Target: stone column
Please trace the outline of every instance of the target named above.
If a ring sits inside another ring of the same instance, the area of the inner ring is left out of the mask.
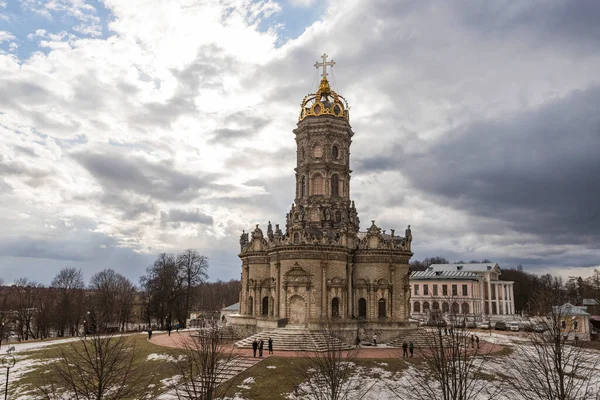
[[[322,283],[321,310],[320,314],[321,318],[329,316],[329,308],[327,288],[327,283],[326,270],[327,264],[323,262],[321,263],[322,275]]]
[[[514,314],[515,314],[515,310],[514,295],[514,283],[511,283],[509,289],[510,295],[511,309],[511,313]]]
[[[352,303],[353,305],[352,298],[352,268],[350,263],[347,263],[346,268],[347,273],[346,274],[347,281],[346,290],[347,294],[346,295],[347,298],[345,303],[346,310],[346,314],[345,314],[347,318],[351,318],[352,314]]]
[[[479,283],[479,292],[478,294],[480,298],[479,301],[480,311],[479,309],[479,314],[483,315],[484,314],[485,306],[485,294],[484,296],[485,290],[483,289],[485,289],[484,285],[483,280],[480,280]]]
[[[390,286],[388,290],[389,314],[389,318],[393,320],[396,316],[395,315],[395,309],[393,306],[395,297],[393,292],[396,286],[395,283],[395,269],[394,265],[390,265]]]
[[[276,309],[275,316],[278,320],[280,317],[280,309],[281,303],[280,305],[281,293],[281,284],[282,286],[281,279],[281,267],[279,262],[277,262],[276,265],[277,284],[276,289],[276,300],[275,298],[276,305]]]
[[[502,313],[500,312],[499,289],[499,285],[500,284],[496,283],[494,284],[496,300],[495,298],[496,307],[496,313],[498,314]]]
[[[487,284],[488,288],[487,292],[488,298],[488,314],[491,315],[492,315],[492,293],[491,279],[489,273],[487,276]]]

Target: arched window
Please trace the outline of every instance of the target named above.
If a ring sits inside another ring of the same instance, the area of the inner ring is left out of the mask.
[[[248,314],[250,315],[253,315],[253,298],[251,295],[249,298],[248,310]]]
[[[439,303],[435,301],[432,304],[432,309],[435,310],[439,310]]]
[[[378,317],[381,318],[385,318],[386,316],[386,300],[382,298],[378,300]]]
[[[268,297],[264,297],[262,300],[262,314],[263,316],[267,316],[269,312],[269,299]]]
[[[304,160],[305,156],[305,151],[303,147],[302,147],[300,151],[300,160]]]
[[[323,195],[324,193],[324,180],[322,175],[318,173],[312,177],[312,181],[311,186],[313,196],[314,195]]]
[[[452,313],[455,314],[459,314],[459,304],[457,302],[453,302],[452,305]]]
[[[423,310],[424,312],[429,311],[430,308],[430,304],[428,302],[424,302],[423,305]]]
[[[364,318],[366,318],[367,311],[367,306],[366,299],[362,298],[360,298],[358,302],[358,316]]]
[[[461,307],[462,309],[462,313],[465,314],[469,314],[469,304],[467,303],[463,303]]]
[[[300,235],[297,231],[295,234],[294,232],[293,240],[294,244],[300,244]]]
[[[332,148],[332,157],[335,161],[336,160],[339,158],[339,150],[337,146],[335,144]]]
[[[442,305],[442,312],[446,313],[449,312],[449,304],[447,302],[443,302]]]
[[[332,299],[331,306],[331,313],[332,317],[338,317],[339,315],[339,298],[336,297]]]
[[[331,178],[331,195],[334,196],[339,196],[339,179],[338,175],[334,174]]]
[[[311,209],[309,213],[309,220],[312,221],[319,221],[320,219],[320,213],[319,209]]]
[[[300,197],[305,197],[306,193],[306,177],[304,176],[302,176],[301,181]]]
[[[418,313],[420,313],[421,309],[420,304],[419,302],[415,302],[413,306],[413,312]]]

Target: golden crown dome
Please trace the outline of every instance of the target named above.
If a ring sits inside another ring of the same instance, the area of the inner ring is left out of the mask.
[[[327,54],[321,56],[323,62],[314,64],[316,68],[323,67],[322,79],[317,92],[305,96],[301,104],[301,109],[299,117],[299,122],[307,117],[314,116],[329,115],[342,118],[349,120],[349,107],[345,98],[332,90],[326,77],[327,76],[326,67],[336,65],[333,60],[326,62]]]

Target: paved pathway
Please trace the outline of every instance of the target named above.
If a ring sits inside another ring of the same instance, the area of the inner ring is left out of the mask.
[[[402,355],[402,349],[395,347],[388,347],[383,345],[375,347],[363,347],[358,351],[357,358],[373,359],[400,358]],[[153,336],[151,342],[159,346],[178,348],[183,346],[183,342],[188,336],[190,332],[176,333],[172,332],[171,336],[164,334]],[[502,350],[503,346],[486,342],[482,342],[480,354],[496,353]],[[302,357],[306,355],[306,352],[286,351],[277,351],[273,356],[286,357]],[[252,349],[240,349],[233,346],[227,348],[241,356],[252,357]],[[418,357],[424,350],[415,349],[415,357]],[[265,358],[270,356],[265,348],[263,355]]]

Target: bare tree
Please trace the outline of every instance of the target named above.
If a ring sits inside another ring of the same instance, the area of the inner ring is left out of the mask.
[[[98,323],[102,329],[113,328],[124,330],[126,325],[130,318],[135,293],[135,289],[133,285],[127,278],[111,269],[105,269],[93,275],[90,280],[91,298],[97,314]]]
[[[58,336],[63,337],[68,331],[72,335],[76,334],[78,330],[80,317],[82,313],[81,306],[83,299],[84,284],[82,271],[71,267],[65,267],[59,271],[52,281],[51,286],[57,290],[58,294],[55,305],[54,316],[55,326]]]
[[[44,400],[62,400],[64,393],[76,400],[117,400],[126,398],[145,399],[150,398],[148,386],[152,375],[143,373],[139,366],[135,364],[137,354],[133,341],[122,335],[107,335],[103,336],[95,334],[75,342],[71,342],[66,346],[61,347],[60,359],[52,364],[53,369],[47,373],[41,374],[42,384],[37,387],[38,393]]]
[[[458,307],[451,307],[443,314],[438,310],[431,310],[429,318],[429,326],[420,327],[418,333],[421,343],[419,354],[423,361],[423,368],[410,367],[402,378],[405,378],[391,390],[401,399],[429,400],[433,399],[452,400],[490,399],[496,398],[500,387],[490,385],[479,379],[484,370],[485,365],[489,362],[489,354],[491,347],[485,348],[475,341],[475,336],[466,325],[466,315],[459,312]],[[454,304],[454,300],[450,298],[442,300],[448,304]]]
[[[216,325],[199,331],[197,334],[184,337],[182,344],[183,353],[174,364],[180,379],[172,384],[171,388],[175,393],[178,399],[193,400],[212,400],[218,387],[229,377],[228,373],[238,356],[234,353],[231,344],[225,340],[222,329]]]
[[[185,284],[185,294],[184,313],[185,317],[183,320],[185,326],[185,321],[190,312],[191,298],[194,287],[209,278],[206,272],[208,268],[208,258],[191,249],[188,249],[177,256],[177,262],[180,272],[183,276]]]
[[[20,340],[28,340],[31,336],[34,340],[36,336],[33,331],[33,325],[37,299],[39,294],[38,289],[39,285],[37,283],[30,281],[26,278],[19,278],[11,288],[11,297],[12,303],[11,305],[14,311],[15,327]]]
[[[540,314],[530,320],[533,331],[527,334],[527,340],[516,347],[515,356],[507,359],[505,368],[506,380],[510,393],[521,399],[530,400],[568,400],[599,399],[600,382],[597,378],[598,356],[584,348],[582,340],[578,340],[582,329],[577,316],[582,310],[564,302],[568,294],[559,279],[554,279],[542,290],[536,293],[534,307]]]
[[[366,385],[361,379],[355,368],[355,362],[359,349],[346,343],[343,326],[334,319],[323,319],[318,323],[317,338],[305,347],[297,363],[297,371],[304,379],[304,383],[296,388],[294,394],[296,398],[319,400],[336,400],[359,399],[363,398],[376,382],[372,381],[370,385]]]

